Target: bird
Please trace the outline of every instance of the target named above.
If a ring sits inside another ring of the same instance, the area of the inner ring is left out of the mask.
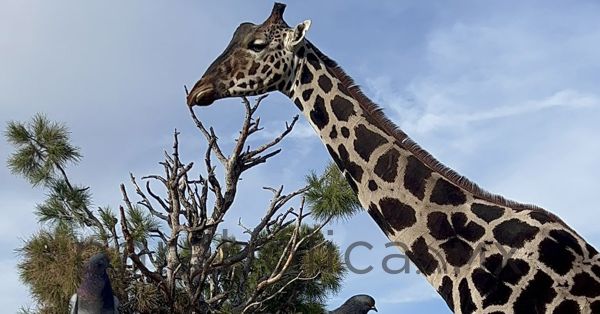
[[[351,297],[343,304],[338,308],[334,310],[329,312],[329,314],[365,314],[372,310],[377,312],[377,308],[375,306],[375,302],[374,298],[368,295],[364,294],[359,294]]]
[[[107,268],[112,268],[107,255],[102,252],[91,257],[85,265],[82,281],[75,294],[70,298],[69,307],[69,314],[118,314],[119,301],[113,292],[107,272]]]

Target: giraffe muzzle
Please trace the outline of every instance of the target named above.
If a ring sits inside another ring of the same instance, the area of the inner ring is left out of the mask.
[[[209,84],[204,86],[201,84],[197,84],[187,96],[187,102],[188,106],[206,106],[210,105],[217,99],[217,95],[215,89]]]

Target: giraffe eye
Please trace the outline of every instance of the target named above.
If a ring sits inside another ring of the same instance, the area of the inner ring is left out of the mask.
[[[266,41],[262,40],[255,40],[248,45],[248,49],[252,50],[256,52],[260,52],[261,51],[268,46],[268,43]]]

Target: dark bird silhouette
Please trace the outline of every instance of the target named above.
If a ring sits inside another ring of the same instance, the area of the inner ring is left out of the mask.
[[[70,308],[69,314],[114,314],[118,313],[118,300],[114,295],[106,269],[111,267],[108,257],[103,253],[99,253],[90,258],[84,267],[83,279],[75,294],[71,297],[69,306]]]
[[[359,294],[351,297],[343,304],[338,308],[328,313],[332,314],[365,314],[372,310],[377,311],[374,298],[368,295],[363,294]]]

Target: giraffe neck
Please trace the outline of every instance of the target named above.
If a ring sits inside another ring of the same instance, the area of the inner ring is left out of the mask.
[[[574,275],[579,266],[589,272],[593,264],[600,274],[600,261],[596,251],[556,216],[537,207],[515,203],[483,191],[474,184],[439,163],[415,144],[382,115],[378,108],[369,101],[335,63],[322,54],[311,43],[298,49],[296,71],[291,88],[285,92],[308,119],[351,186],[357,194],[361,204],[388,238],[407,255],[454,311],[465,313],[486,309],[508,313],[532,306],[537,309],[557,307],[563,296],[573,295],[567,290],[575,282],[563,280],[565,274]],[[530,303],[532,296],[551,288],[555,296]],[[575,254],[579,257],[564,264],[552,256]],[[572,245],[573,251],[565,248]]]
[[[450,182],[445,176],[425,164],[395,136],[388,131],[376,117],[363,106],[351,90],[351,86],[336,74],[335,66],[311,45],[307,44],[304,48],[299,48],[297,73],[293,87],[287,94],[304,114],[318,134],[333,159],[357,194],[360,202],[387,237],[403,250],[434,286],[440,285],[440,278],[433,273],[439,267],[451,266],[459,268],[468,266],[462,259],[471,257],[472,246],[465,241],[464,245],[457,245],[448,257],[444,254],[443,243],[431,238],[428,222],[434,207],[439,215],[436,219],[445,220],[450,224],[455,222],[469,228],[468,216],[462,212],[468,210],[468,206],[460,206],[475,200],[474,195]],[[468,231],[471,239],[483,236],[484,229],[478,226]]]

